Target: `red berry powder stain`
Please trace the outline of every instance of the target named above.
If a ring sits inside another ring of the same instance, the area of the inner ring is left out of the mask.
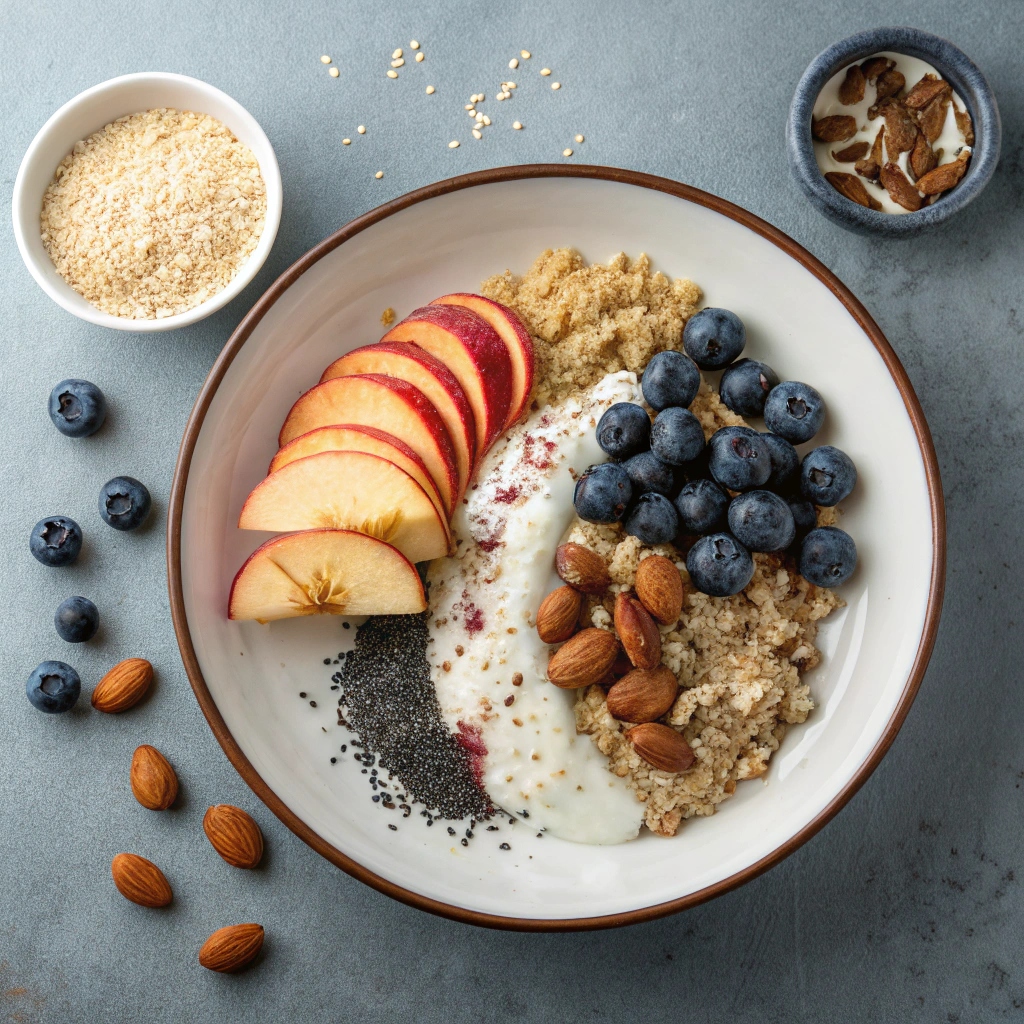
[[[464,590],[460,601],[453,605],[453,610],[462,611],[465,630],[471,635],[483,630],[485,623],[483,612],[470,599],[469,590]],[[453,614],[452,618],[457,621],[458,617]]]
[[[527,434],[523,440],[524,450],[522,459],[523,463],[539,470],[547,470],[555,466],[551,455],[557,449],[557,444],[551,440],[538,441],[533,435]]]
[[[513,484],[506,488],[499,487],[495,488],[494,501],[501,504],[511,504],[518,498],[521,493],[521,488],[517,485]]]
[[[477,784],[482,790],[483,780],[484,759],[488,752],[487,748],[482,739],[481,731],[479,727],[460,720],[457,723],[458,733],[455,737],[456,741],[464,748],[469,756],[470,769]]]

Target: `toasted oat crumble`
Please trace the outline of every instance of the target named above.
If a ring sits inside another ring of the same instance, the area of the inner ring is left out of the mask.
[[[206,301],[230,283],[258,244],[266,213],[265,185],[255,156],[225,125],[209,115],[163,108],[123,116],[77,144],[58,166],[43,199],[40,221],[42,242],[60,275],[91,304],[112,315],[135,319],[157,319],[184,312]]]

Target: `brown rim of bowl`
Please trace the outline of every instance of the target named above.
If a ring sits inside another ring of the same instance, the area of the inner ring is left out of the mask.
[[[867,310],[828,268],[782,231],[730,202],[676,181],[633,171],[601,166],[536,164],[490,169],[450,178],[403,195],[351,221],[307,252],[273,283],[238,325],[214,364],[200,392],[185,429],[171,489],[167,530],[168,583],[172,620],[188,678],[207,721],[229,760],[252,790],[287,827],[315,851],[352,876],[384,894],[416,908],[464,923],[507,930],[549,932],[608,928],[650,921],[697,905],[740,886],[773,867],[805,843],[838,813],[870,776],[892,744],[920,687],[936,639],[945,581],[945,514],[938,463],[925,416],[904,367]],[[208,408],[230,364],[263,316],[296,279],[325,255],[370,226],[421,201],[478,185],[543,177],[565,177],[609,180],[667,193],[723,214],[775,244],[825,284],[846,308],[878,350],[900,392],[917,437],[924,463],[932,515],[933,562],[925,621],[914,664],[899,701],[877,744],[842,791],[809,823],[760,861],[706,888],[671,901],[631,911],[597,917],[552,920],[508,917],[478,912],[433,900],[388,881],[356,862],[319,836],[290,810],[259,775],[232,736],[207,687],[193,647],[185,614],[180,571],[181,518],[192,454]]]

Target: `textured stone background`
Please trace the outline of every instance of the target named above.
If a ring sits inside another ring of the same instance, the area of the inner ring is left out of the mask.
[[[508,4],[202,1],[3,1],[0,5],[0,206],[6,211],[20,155],[51,111],[83,88],[120,73],[160,69],[192,74],[225,89],[255,114],[276,146],[287,190],[282,228],[269,261],[249,291],[215,317],[168,337],[109,333],[71,318],[43,296],[21,264],[6,213],[0,219],[0,305],[3,453],[0,457],[0,1022],[169,1021],[730,1021],[991,1021],[1022,1013],[1024,716],[1021,547],[1024,215],[1023,76],[1024,4],[926,0],[906,11],[876,0],[715,3],[524,2]],[[607,933],[541,936],[489,932],[433,918],[386,899],[333,868],[296,839],[247,791],[205,726],[180,665],[165,594],[164,513],[180,434],[206,372],[239,318],[280,271],[336,227],[387,199],[451,174],[504,163],[554,160],[577,130],[588,137],[575,159],[640,169],[684,180],[741,204],[793,235],[839,274],[869,307],[906,365],[931,422],[945,480],[949,517],[949,578],[944,617],[931,668],[903,732],[875,775],[832,825],[777,869],[715,902],[657,923]],[[810,59],[832,41],[862,29],[906,20],[954,40],[981,66],[997,93],[1004,119],[1003,160],[986,193],[955,221],[918,242],[874,242],[843,233],[803,204],[787,176],[782,131],[793,86]],[[89,689],[104,666],[130,655],[147,655],[159,669],[155,695],[134,714],[110,719],[87,710],[45,719],[25,702],[23,680],[41,658],[71,657]],[[557,71],[564,89],[515,107],[529,131],[500,129],[452,153],[444,143],[467,130],[459,96],[493,90],[522,46]],[[265,869],[243,874],[215,861],[198,831],[204,808],[224,800],[255,812],[269,841]],[[268,928],[267,956],[259,969],[233,979],[205,974],[194,963],[197,940],[222,921],[257,919]],[[92,378],[112,402],[108,426],[88,443],[66,440],[49,425],[44,398],[60,377]],[[155,914],[126,904],[109,883],[109,857],[123,848],[157,852],[180,896],[171,911]],[[159,817],[136,806],[125,783],[130,751],[146,740],[166,751],[180,771],[185,805]],[[97,487],[115,473],[135,474],[152,488],[159,513],[145,533],[118,535],[97,520]],[[31,560],[25,540],[34,521],[60,511],[84,524],[88,545],[75,568],[54,573]],[[100,639],[73,652],[52,633],[52,609],[68,592],[94,596],[104,617]],[[422,41],[428,63],[396,84],[383,78],[384,55],[414,37]],[[340,146],[358,122],[372,126],[364,145]],[[331,81],[317,59],[330,52],[343,74]],[[429,103],[421,88],[428,78],[440,91]]]

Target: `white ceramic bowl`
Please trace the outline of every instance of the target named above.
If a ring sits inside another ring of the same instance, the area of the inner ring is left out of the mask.
[[[289,827],[330,860],[383,892],[425,909],[478,924],[525,929],[587,928],[636,921],[690,906],[754,877],[796,848],[829,820],[865,780],[894,739],[920,683],[935,635],[943,584],[944,534],[941,489],[928,429],[906,374],[869,314],[831,273],[787,236],[731,204],[670,181],[603,168],[541,166],[498,169],[440,183],[373,211],[332,235],[279,279],[244,320],[213,368],[188,424],[172,492],[168,529],[171,607],[186,669],[205,714],[229,757],[253,789]],[[594,847],[533,835],[523,824],[478,834],[468,847],[415,814],[405,821],[374,804],[360,765],[338,749],[353,736],[337,725],[326,658],[351,645],[353,632],[333,617],[259,624],[227,621],[226,598],[235,571],[266,535],[236,529],[241,502],[266,473],[281,422],[297,395],[317,382],[323,367],[349,349],[379,339],[381,310],[393,306],[400,316],[442,293],[477,289],[482,278],[508,268],[522,272],[545,247],[576,246],[589,261],[605,261],[616,252],[649,253],[658,269],[699,282],[707,304],[733,308],[748,326],[748,355],[768,361],[782,376],[811,382],[825,397],[829,415],[817,443],[837,443],[854,458],[861,475],[843,522],[858,544],[861,565],[842,593],[848,606],[828,619],[819,635],[823,663],[807,676],[817,707],[805,725],[791,728],[763,781],[746,783],[709,818],[690,820],[671,841],[648,834],[621,846]]]
[[[282,187],[279,167],[272,146],[257,121],[235,100],[207,83],[178,74],[153,72],[132,74],[108,80],[82,92],[57,110],[37,133],[21,162],[13,190],[12,211],[15,237],[25,265],[42,289],[68,312],[96,325],[134,332],[166,331],[192,324],[217,311],[239,294],[254,277],[269,254],[278,230],[282,204]],[[266,186],[267,206],[265,225],[257,247],[228,286],[203,303],[183,313],[160,319],[134,319],[112,316],[89,303],[60,277],[40,239],[40,215],[43,196],[59,163],[77,143],[120,116],[161,107],[195,111],[211,115],[227,126],[255,154]]]

